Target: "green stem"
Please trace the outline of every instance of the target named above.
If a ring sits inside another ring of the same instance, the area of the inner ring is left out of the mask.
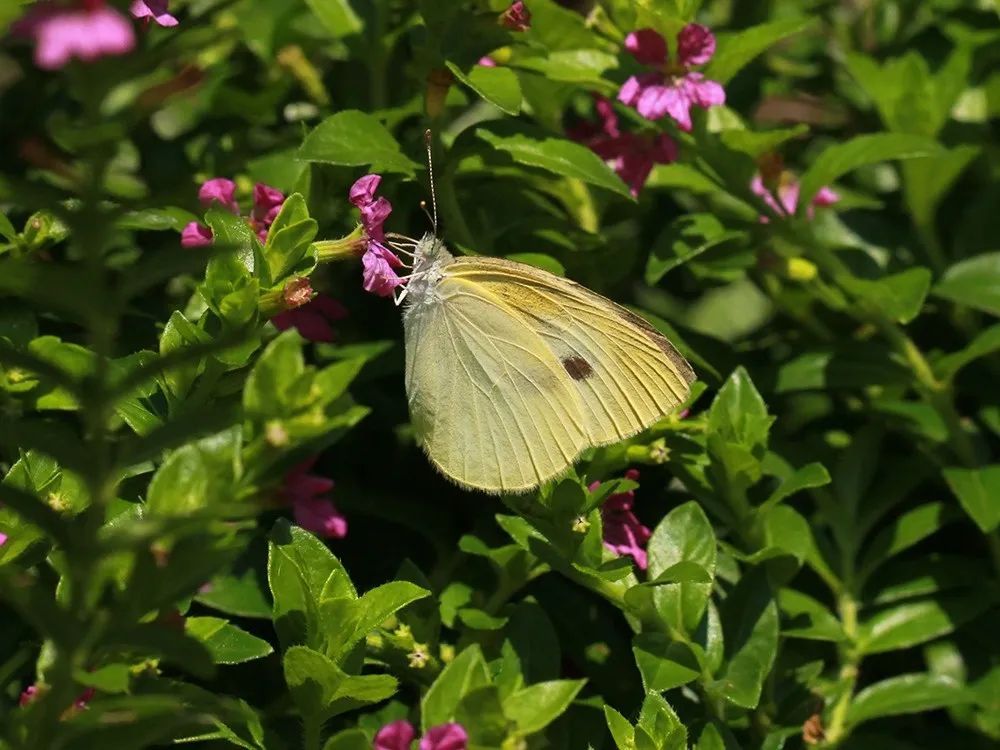
[[[304,750],[321,750],[321,737],[323,722],[314,716],[304,717],[304,735],[303,746]]]
[[[824,748],[834,748],[840,745],[850,733],[847,723],[847,717],[857,683],[861,658],[856,643],[858,632],[858,622],[857,617],[858,603],[851,594],[844,594],[840,599],[838,606],[842,627],[847,639],[840,651],[841,666],[840,670],[841,692],[831,711],[825,734]]]

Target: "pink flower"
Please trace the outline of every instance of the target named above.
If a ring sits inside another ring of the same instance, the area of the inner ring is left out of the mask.
[[[794,216],[798,207],[800,187],[799,181],[786,172],[780,175],[776,194],[766,186],[760,174],[755,175],[751,183],[751,191],[762,197],[765,203],[779,216]],[[814,196],[806,210],[807,218],[812,219],[814,215],[814,208],[828,206],[839,201],[840,197],[836,192],[827,187],[822,187]],[[760,223],[769,223],[770,219],[766,215],[759,217]]]
[[[130,12],[132,16],[138,19],[148,19],[153,21],[163,27],[171,27],[176,26],[178,22],[176,18],[167,12],[168,0],[134,0],[130,7]]]
[[[136,46],[132,23],[115,9],[107,7],[102,0],[82,0],[66,6],[47,1],[35,4],[12,28],[13,35],[35,38],[35,62],[41,69],[52,70],[62,68],[74,58],[90,62],[105,56],[120,55],[130,52]]]
[[[198,196],[202,207],[207,209],[214,203],[218,203],[224,208],[237,215],[241,212],[235,197],[237,187],[234,181],[224,178],[213,178],[205,182],[200,186]]]
[[[466,750],[468,739],[467,731],[459,724],[455,723],[448,723],[429,728],[420,741],[419,750]],[[382,727],[375,736],[373,750],[408,750],[416,734],[412,725],[407,720],[398,720]]]
[[[185,248],[191,248],[211,245],[213,240],[212,232],[210,228],[197,222],[189,222],[183,229],[181,233],[181,245]]]
[[[8,535],[4,533],[0,532],[0,546],[3,546],[8,540]]]
[[[334,488],[334,482],[326,477],[308,473],[318,457],[313,457],[295,466],[286,476],[281,493],[284,499],[292,505],[294,518],[298,525],[321,536],[329,538],[342,538],[346,536],[348,527],[346,518],[339,512],[329,498],[325,496]]]
[[[266,242],[269,229],[279,212],[286,196],[280,191],[261,182],[254,185],[252,213],[246,218],[262,243]],[[200,202],[205,209],[217,204],[236,215],[240,215],[240,206],[235,197],[237,188],[234,181],[220,177],[207,180],[200,186],[198,196]],[[181,243],[183,247],[197,247],[211,244],[212,236],[211,229],[193,221],[182,230]]]
[[[38,691],[36,684],[31,684],[23,690],[19,697],[19,706],[23,707],[31,703],[37,697]]]
[[[477,63],[479,66],[486,67],[496,67],[497,63],[488,55],[487,55],[480,58]]]
[[[390,723],[382,727],[376,734],[374,739],[373,750],[410,750],[410,746],[416,735],[414,728],[408,721],[402,719]]]
[[[364,289],[380,296],[391,296],[394,289],[404,283],[394,270],[403,265],[399,258],[384,244],[385,240],[383,225],[392,210],[391,203],[383,197],[374,197],[382,176],[370,173],[356,181],[349,190],[349,200],[361,211],[361,221],[364,232],[364,253],[362,257]]]
[[[715,51],[715,38],[707,28],[698,24],[687,24],[678,35],[676,61],[670,61],[666,42],[660,34],[649,28],[634,31],[627,36],[625,46],[638,62],[656,69],[630,78],[622,85],[618,95],[620,101],[634,108],[644,117],[653,121],[669,115],[683,131],[690,131],[692,127],[690,112],[692,105],[705,108],[725,103],[725,92],[720,83],[705,79],[701,73],[690,71],[691,66],[704,64],[710,60]]]
[[[468,736],[463,727],[456,723],[447,723],[429,729],[420,741],[419,750],[466,750],[467,746]]]
[[[303,338],[315,342],[332,342],[334,338],[334,331],[330,323],[343,319],[348,314],[344,306],[334,299],[324,294],[318,294],[302,306],[281,313],[271,318],[271,322],[281,331],[294,327]]]
[[[606,161],[630,188],[632,195],[637,197],[655,163],[667,164],[675,161],[677,156],[676,143],[665,134],[642,134],[620,131],[618,119],[611,101],[604,97],[595,96],[595,107],[600,119],[600,124],[583,123],[571,129],[569,133],[570,137],[585,144]]]
[[[522,32],[526,31],[530,28],[531,14],[523,1],[517,0],[510,5],[500,16],[499,21],[501,25],[510,30]]]
[[[619,555],[630,555],[640,569],[646,570],[648,562],[645,548],[651,534],[650,529],[643,525],[632,511],[634,500],[634,489],[626,492],[612,495],[606,499],[602,508],[603,540],[605,547]],[[625,479],[637,481],[640,473],[633,468],[625,472]],[[598,486],[600,482],[594,482],[589,486],[592,491]]]

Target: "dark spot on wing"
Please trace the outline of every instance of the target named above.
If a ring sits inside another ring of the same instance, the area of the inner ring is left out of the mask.
[[[562,359],[562,363],[568,374],[575,380],[582,380],[588,377],[593,373],[593,369],[589,363],[581,357],[577,356],[570,356]]]

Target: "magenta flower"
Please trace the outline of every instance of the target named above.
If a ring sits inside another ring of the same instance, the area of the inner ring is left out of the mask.
[[[612,495],[606,499],[602,508],[603,541],[606,548],[619,555],[630,555],[640,569],[645,570],[648,564],[646,546],[651,535],[650,529],[643,525],[632,511],[634,500],[634,489],[629,491]],[[625,474],[626,479],[637,481],[639,477],[639,470],[629,469]],[[601,483],[595,482],[588,488],[592,491]]]
[[[81,0],[68,5],[61,5],[47,1],[34,4],[23,17],[12,26],[12,35],[33,38],[35,42],[34,61],[41,69],[51,70],[62,68],[74,58],[90,62],[106,56],[121,55],[129,52],[136,46],[132,23],[115,9],[107,7],[102,0]]]
[[[341,320],[347,316],[347,310],[340,302],[326,295],[319,293],[305,304],[297,308],[285,311],[271,318],[271,322],[281,331],[294,327],[304,339],[315,342],[332,342],[336,336],[330,323]]]
[[[140,20],[145,19],[150,20],[163,27],[172,27],[178,25],[178,20],[173,16],[167,12],[168,0],[134,0],[130,7],[130,12],[132,16]]]
[[[3,546],[7,542],[9,538],[7,534],[0,532],[0,546]]]
[[[31,703],[37,697],[38,691],[36,684],[31,684],[23,690],[19,697],[19,706],[23,707]]]
[[[318,458],[312,457],[294,467],[285,477],[281,494],[284,500],[291,504],[296,523],[303,528],[326,538],[342,538],[346,536],[348,528],[347,520],[337,509],[326,495],[334,488],[334,482],[326,477],[308,473]]]
[[[357,180],[352,186],[349,192],[349,200],[361,211],[361,222],[364,233],[364,252],[362,257],[364,289],[380,296],[391,296],[395,288],[404,283],[394,269],[403,266],[402,261],[386,246],[383,225],[392,209],[391,203],[383,197],[374,197],[382,176],[376,174],[369,174]]]
[[[181,245],[185,248],[191,248],[211,245],[213,240],[212,232],[210,228],[194,221],[188,223],[183,229],[181,233]]]
[[[455,723],[446,723],[429,729],[420,741],[419,750],[466,750],[468,739],[467,731],[459,724]]]
[[[224,178],[213,178],[203,183],[199,188],[198,197],[203,208],[208,209],[213,203],[217,203],[234,214],[239,215],[240,211],[239,205],[235,198],[237,187],[234,181]]]
[[[600,119],[600,124],[584,122],[568,131],[571,138],[585,144],[607,162],[629,187],[633,196],[637,197],[655,164],[671,163],[677,159],[677,145],[665,134],[642,134],[631,132],[622,132],[611,101],[601,96],[595,96],[595,108]]]
[[[799,181],[786,172],[780,176],[776,194],[766,186],[760,174],[755,175],[751,183],[751,191],[762,197],[765,203],[779,216],[794,216],[798,206],[800,187]],[[806,210],[807,218],[812,219],[814,215],[814,208],[832,205],[840,200],[840,195],[828,187],[822,187],[814,196]],[[766,215],[759,217],[760,223],[767,223],[771,220]]]
[[[250,216],[246,218],[262,243],[266,242],[268,231],[279,212],[286,196],[280,191],[262,183],[256,183],[253,192],[253,203]],[[216,203],[236,215],[240,215],[240,207],[235,197],[237,187],[234,181],[225,178],[213,178],[200,185],[198,196],[203,208],[207,209]],[[212,243],[212,233],[210,228],[193,221],[183,228],[181,238],[181,246],[187,248],[207,245]]]
[[[620,101],[635,108],[643,117],[654,121],[669,115],[683,131],[690,131],[692,127],[690,112],[692,105],[706,108],[725,103],[725,93],[721,84],[704,78],[703,74],[691,71],[690,67],[708,62],[714,54],[716,44],[714,36],[707,28],[698,24],[687,24],[678,35],[676,61],[670,61],[666,42],[660,34],[650,28],[633,31],[627,36],[625,45],[638,62],[656,69],[630,78],[622,85],[618,95]]]
[[[497,63],[489,55],[485,55],[478,60],[477,65],[484,67],[496,67]]]
[[[531,14],[523,1],[517,0],[510,5],[500,16],[499,21],[501,25],[510,30],[521,32],[526,31],[530,28]]]
[[[377,732],[374,739],[373,750],[410,750],[411,744],[416,735],[414,728],[408,721],[401,719],[385,725]]]
[[[466,750],[468,741],[467,731],[458,723],[447,723],[430,728],[420,740],[419,750]],[[412,742],[416,735],[414,727],[407,720],[398,720],[382,727],[375,736],[372,750],[409,750]]]

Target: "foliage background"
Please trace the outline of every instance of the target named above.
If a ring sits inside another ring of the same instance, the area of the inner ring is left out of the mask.
[[[141,28],[134,53],[49,73],[33,67],[30,45],[8,36],[0,53],[0,440],[5,478],[0,488],[0,746],[13,748],[154,747],[185,739],[200,747],[362,749],[381,725],[404,716],[425,728],[452,719],[466,726],[472,747],[586,748],[992,747],[1000,736],[1000,667],[996,642],[1000,506],[998,367],[1000,292],[996,118],[1000,104],[997,9],[987,0],[530,2],[532,29],[514,34],[495,24],[506,2],[282,0],[172,2],[179,26]],[[671,418],[628,444],[594,451],[578,466],[580,476],[531,496],[498,500],[455,489],[431,470],[408,431],[398,310],[362,290],[357,262],[317,263],[317,240],[346,236],[357,222],[346,190],[365,171],[383,172],[395,231],[423,232],[423,131],[433,127],[443,236],[456,249],[540,263],[640,310],[673,338],[700,375],[686,418]],[[680,161],[656,167],[637,201],[599,158],[565,140],[567,127],[593,116],[589,91],[612,96],[635,64],[620,46],[628,30],[652,25],[669,37],[695,18],[718,33],[718,53],[705,72],[726,86],[727,106],[697,113],[691,134],[618,111],[630,129],[668,132],[680,142]],[[177,232],[200,215],[196,187],[211,176],[234,176],[245,197],[256,180],[294,194],[263,248],[237,217],[210,210],[214,249],[180,250]],[[351,530],[329,545],[287,523],[278,492],[287,470],[314,453]],[[308,344],[267,324],[275,293],[300,274],[348,309],[333,344]],[[642,468],[635,509],[652,533],[647,574],[601,548],[599,505],[628,467]],[[748,189],[761,157],[779,151],[806,193],[832,183],[842,198],[833,208],[760,222],[768,207]],[[0,24],[10,24],[25,8],[4,3]],[[17,697],[32,682],[41,693],[21,708]],[[474,63],[489,52],[500,64],[490,72]],[[83,709],[71,706],[88,686],[96,690]]]

